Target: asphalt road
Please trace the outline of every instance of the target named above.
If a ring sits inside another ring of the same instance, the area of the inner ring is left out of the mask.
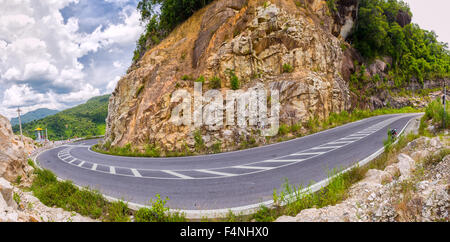
[[[419,116],[418,114],[405,114],[401,115],[387,115],[370,118],[301,138],[276,144],[240,151],[205,156],[170,158],[139,158],[119,157],[100,154],[90,150],[90,146],[96,144],[98,140],[83,141],[63,146],[41,153],[37,159],[41,166],[51,170],[63,179],[72,180],[75,184],[96,189],[106,195],[132,202],[145,205],[157,194],[170,198],[168,206],[175,209],[196,210],[219,209],[239,207],[271,200],[274,189],[282,186],[287,178],[290,184],[305,185],[326,179],[330,170],[336,168],[346,168],[369,156],[383,147],[383,140],[387,138],[387,128],[403,129],[410,119]]]

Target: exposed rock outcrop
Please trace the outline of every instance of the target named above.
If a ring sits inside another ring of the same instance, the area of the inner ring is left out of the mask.
[[[0,222],[67,222],[71,221],[78,222],[85,222],[94,220],[79,215],[79,214],[63,211],[62,209],[48,207],[43,204],[29,192],[24,192],[20,189],[14,186],[11,182],[15,182],[19,180],[22,186],[29,186],[32,181],[32,174],[33,168],[28,165],[27,158],[36,148],[33,141],[29,138],[16,136],[12,131],[10,123],[8,119],[0,115]]]
[[[187,144],[191,149],[194,143],[193,130],[185,126],[176,126],[169,122],[175,103],[170,102],[172,93],[181,88],[193,91],[193,80],[182,80],[183,76],[196,78],[203,75],[207,81],[215,76],[222,80],[222,95],[231,88],[229,70],[233,70],[240,81],[241,89],[246,90],[258,84],[268,89],[280,91],[281,112],[280,117],[282,123],[292,123],[305,122],[314,117],[324,120],[330,113],[344,111],[350,107],[348,86],[340,72],[344,56],[339,39],[331,34],[334,24],[325,1],[315,0],[304,1],[304,5],[288,0],[279,0],[270,2],[253,0],[218,0],[199,11],[172,32],[163,42],[146,53],[136,67],[120,80],[110,100],[107,124],[106,141],[115,146],[123,146],[130,143],[135,147],[142,147],[146,144],[155,144],[166,150],[178,149]],[[220,141],[223,150],[232,149],[241,142],[239,138],[255,131],[251,128],[241,129],[226,126],[216,131],[202,129],[204,140],[211,140],[207,145]],[[255,142],[265,142],[262,137]],[[208,86],[204,85],[204,92],[208,90]]]
[[[19,176],[26,178],[30,168],[27,164],[27,156],[36,148],[33,141],[26,137],[21,138],[21,137],[14,135],[9,121],[7,118],[0,115],[0,177],[3,177],[9,181],[13,181]]]
[[[339,204],[318,209],[314,208],[304,210],[295,217],[284,216],[277,219],[278,222],[345,222],[349,221],[356,222],[372,222],[381,221],[385,222],[402,221],[449,221],[450,203],[449,187],[450,175],[450,155],[432,165],[422,163],[425,158],[440,152],[445,148],[450,148],[448,145],[449,137],[445,137],[443,141],[438,138],[431,138],[422,137],[411,142],[403,149],[396,162],[386,167],[384,171],[378,170],[369,170],[363,180],[353,185],[346,200]]]
[[[346,38],[350,36],[358,17],[358,13],[359,5],[360,0],[339,0],[335,2],[337,10],[334,14],[335,20],[335,26],[333,32],[335,36],[340,36],[344,39],[348,39]]]

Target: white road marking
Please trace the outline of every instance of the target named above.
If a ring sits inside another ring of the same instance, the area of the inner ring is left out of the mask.
[[[337,142],[333,142],[326,144],[328,145],[343,144],[349,144],[354,142],[352,141],[335,141]]]
[[[301,155],[321,155],[326,153],[328,152],[300,152],[302,153],[298,153],[291,155],[288,156]]]
[[[93,168],[92,166],[91,170],[96,171],[98,165],[97,164],[93,164]]]
[[[269,170],[275,168],[273,167],[265,167],[249,166],[235,166],[231,168],[245,169],[249,169],[262,170]]]
[[[311,148],[311,150],[315,150],[326,149],[337,149],[342,147],[344,146],[321,146],[319,147]]]
[[[273,163],[279,162],[283,163],[288,162],[300,162],[306,159],[294,159],[292,160],[270,160],[260,161],[263,162],[268,163],[275,162]]]
[[[353,134],[355,135],[351,135],[347,137],[367,137],[367,135],[365,134],[361,134],[357,135],[359,134]]]
[[[229,177],[237,175],[235,174],[228,173],[222,172],[220,172],[208,170],[195,170],[199,172],[207,173],[215,175],[224,176]]]
[[[85,161],[83,161],[77,166],[81,167],[83,167],[81,166],[85,164]]]
[[[161,170],[164,172],[177,177],[184,179],[192,179],[194,178],[178,173],[173,171],[165,170]]]
[[[115,167],[111,166],[110,167],[110,173],[112,174],[116,174],[116,172]]]
[[[74,158],[73,159],[73,160],[67,163],[71,164],[78,159]]]
[[[354,140],[355,141],[360,139],[362,138],[357,137],[359,138],[353,137],[344,137],[346,138],[342,138],[338,140]]]
[[[137,177],[142,177],[142,176],[138,171],[138,170],[131,168],[131,170],[134,176]]]

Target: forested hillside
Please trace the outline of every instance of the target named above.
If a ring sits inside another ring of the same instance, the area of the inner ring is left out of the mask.
[[[59,112],[60,111],[43,108],[42,109],[38,109],[27,113],[22,115],[21,116],[21,120],[22,124],[24,124],[32,121],[41,119],[51,115],[53,115]],[[12,118],[11,121],[11,125],[14,126],[19,124],[19,122],[18,118]]]
[[[353,34],[349,39],[352,45],[365,59],[369,63],[377,58],[389,57],[393,59],[389,68],[389,72],[386,78],[394,81],[395,85],[399,87],[413,80],[423,83],[424,80],[447,78],[450,76],[450,54],[447,43],[438,42],[436,32],[421,29],[420,26],[411,22],[413,16],[408,5],[405,2],[396,0],[365,0],[359,2],[358,20],[354,30]],[[376,82],[378,78],[374,78]]]
[[[49,116],[43,119],[34,121],[23,125],[23,129],[24,135],[35,138],[34,130],[39,127],[39,128],[48,129],[49,140],[60,140],[78,137],[82,137],[99,135],[103,135],[105,131],[105,121],[108,111],[108,105],[109,95],[97,97],[91,99],[85,103],[70,109],[65,110],[55,115]],[[12,128],[16,134],[19,130],[19,126],[17,125]]]

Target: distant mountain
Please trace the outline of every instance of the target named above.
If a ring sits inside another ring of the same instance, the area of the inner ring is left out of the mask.
[[[21,115],[21,118],[22,124],[28,123],[32,121],[41,119],[51,115],[53,115],[59,112],[58,110],[53,110],[45,108],[41,108],[43,109],[38,109],[27,113],[23,115]],[[12,118],[11,121],[11,125],[14,126],[19,124],[19,122],[18,118]]]
[[[109,95],[105,95],[103,96],[95,97],[89,100],[85,103],[50,116],[24,124],[23,127],[23,134],[29,137],[35,138],[34,130],[37,128],[48,129],[49,140],[61,140],[78,137],[83,137],[100,135],[104,135],[106,126],[105,122],[108,112]],[[19,130],[19,125],[13,126],[13,129],[16,134]]]

